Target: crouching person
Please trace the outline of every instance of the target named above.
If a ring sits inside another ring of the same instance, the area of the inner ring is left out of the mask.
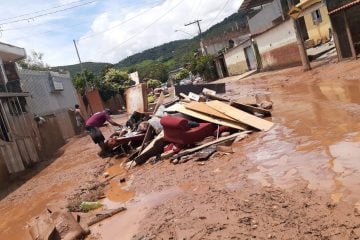
[[[122,127],[122,125],[117,123],[111,119],[110,114],[110,110],[108,109],[103,110],[105,111],[99,112],[98,112],[93,115],[86,121],[85,128],[88,132],[92,139],[95,144],[98,144],[102,151],[98,154],[101,156],[105,156],[106,154],[105,138],[99,128],[103,126],[105,122],[109,122],[111,125],[115,126]]]

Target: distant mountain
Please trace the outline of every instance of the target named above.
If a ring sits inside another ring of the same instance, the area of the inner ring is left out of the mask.
[[[96,74],[97,75],[99,75],[101,71],[108,63],[92,62],[85,62],[82,64],[84,69],[88,70]],[[80,72],[81,71],[80,64],[73,64],[75,65],[70,65],[54,67],[51,69],[58,70],[66,70],[70,72],[71,76],[72,76],[78,72]]]
[[[199,38],[198,36],[191,39],[179,40],[163,44],[128,57],[115,64],[115,66],[128,70],[132,69],[146,61],[156,61],[165,65],[169,71],[182,66],[189,61],[196,50],[199,49]],[[239,13],[237,12],[226,18],[221,22],[214,25],[202,34],[205,39],[215,37],[229,31],[236,31],[237,29],[246,27],[247,21],[245,12]],[[105,67],[108,63],[85,62],[82,66],[86,69],[93,72],[99,76],[101,69]],[[64,66],[55,67],[57,68],[67,70],[72,75],[81,70],[79,64]]]

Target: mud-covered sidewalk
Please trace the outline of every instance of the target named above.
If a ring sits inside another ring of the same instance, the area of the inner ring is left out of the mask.
[[[355,205],[360,199],[360,78],[359,60],[339,63],[319,64],[312,71],[304,72],[299,68],[257,74],[239,81],[236,77],[220,80],[226,82],[227,96],[236,99],[247,99],[257,93],[269,94],[274,104],[272,121],[277,124],[271,131],[252,134],[249,138],[233,144],[234,154],[217,153],[204,163],[190,161],[183,164],[174,165],[166,161],[134,168],[128,174],[119,167],[121,159],[99,159],[89,137],[73,139],[59,153],[57,158],[48,166],[41,167],[17,186],[13,185],[9,194],[4,193],[0,205],[0,239],[29,239],[24,226],[26,221],[40,212],[48,202],[66,206],[65,198],[74,190],[92,181],[103,180],[102,174],[108,161],[115,165],[108,172],[122,175],[112,180],[106,190],[104,203],[109,206],[126,206],[127,210],[93,226],[88,239],[295,239],[356,239],[360,237],[360,216],[356,216]],[[126,182],[121,184],[118,179],[125,176]]]

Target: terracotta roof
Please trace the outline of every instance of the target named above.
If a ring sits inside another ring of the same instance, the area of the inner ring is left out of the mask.
[[[244,0],[239,9],[239,11],[242,10],[247,10],[261,5],[274,1],[272,0]]]
[[[333,10],[330,13],[329,11],[329,15],[333,14],[342,10],[345,10],[346,9],[360,4],[360,0],[354,0],[353,2],[346,4],[338,8]]]

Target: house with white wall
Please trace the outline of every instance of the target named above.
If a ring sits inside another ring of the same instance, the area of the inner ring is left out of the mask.
[[[286,1],[278,0],[244,0],[238,11],[243,11],[253,9],[257,9],[257,14],[248,17],[248,22],[250,33],[249,38],[224,54],[225,61],[230,75],[237,75],[253,69],[261,69],[266,70],[301,65],[301,57],[297,45],[297,41],[293,21],[289,18],[287,13],[289,9]]]
[[[22,171],[40,160],[37,151],[37,144],[39,141],[39,136],[37,126],[31,114],[26,107],[26,100],[31,94],[27,92],[23,92],[20,86],[20,80],[17,68],[15,62],[26,57],[25,49],[0,42],[0,186],[4,185],[10,174]]]

